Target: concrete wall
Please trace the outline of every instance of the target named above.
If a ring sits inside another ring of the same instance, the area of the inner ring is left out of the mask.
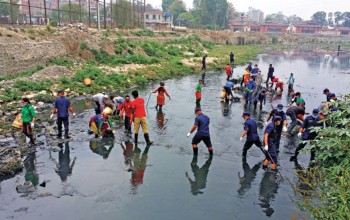
[[[19,43],[9,42],[10,43],[2,42],[0,44],[0,76],[12,75],[16,75],[25,71],[31,70],[40,65],[45,65],[49,58],[51,58],[65,55],[67,54],[66,49],[63,43],[59,42],[43,41],[45,42],[33,42],[26,41],[22,42],[17,42]]]

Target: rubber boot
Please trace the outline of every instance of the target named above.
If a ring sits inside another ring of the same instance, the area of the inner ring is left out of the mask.
[[[265,168],[268,166],[269,162],[269,160],[265,159],[263,165],[264,169]]]
[[[146,141],[147,145],[152,145],[153,143],[153,141],[150,141],[148,133],[144,134],[144,137]]]
[[[198,156],[198,146],[197,148],[193,148],[193,156]]]
[[[29,136],[30,142],[31,145],[35,145],[35,142],[33,136]]]
[[[65,130],[65,136],[64,134],[65,139],[70,139],[71,137],[69,135],[69,130]]]
[[[273,170],[277,170],[277,168],[276,164],[272,163],[270,167],[272,171]]]
[[[134,136],[134,141],[136,145],[138,142],[138,134],[135,133]]]

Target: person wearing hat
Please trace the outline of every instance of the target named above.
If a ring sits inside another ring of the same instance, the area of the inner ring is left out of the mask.
[[[265,147],[264,147],[266,159],[264,160],[263,167],[266,168],[269,164],[271,161],[271,169],[276,171],[277,167],[276,165],[277,161],[277,152],[275,143],[276,143],[277,132],[276,131],[276,127],[280,125],[282,120],[283,119],[279,116],[274,116],[272,120],[267,126],[264,133],[264,141]]]
[[[265,125],[267,125],[269,120],[272,118],[272,119],[277,116],[281,117],[282,121],[283,122],[276,126],[276,140],[275,144],[277,149],[279,149],[280,142],[281,138],[282,132],[287,132],[287,118],[286,114],[283,110],[283,106],[282,104],[278,104],[277,107],[277,109],[273,109],[270,113],[265,122]]]
[[[297,119],[304,120],[305,110],[304,108],[297,106],[291,106],[293,107],[289,107],[286,112],[286,115],[290,117],[292,121],[288,128],[288,132],[291,136],[294,128],[297,124]]]
[[[96,115],[99,114],[101,114],[102,110],[103,110],[104,106],[107,102],[108,96],[102,93],[99,93],[92,96],[92,103],[95,110]]]
[[[22,101],[22,109],[21,111],[23,124],[22,125],[22,133],[24,133],[30,140],[30,144],[34,145],[35,144],[33,134],[32,128],[34,128],[34,124],[36,119],[36,115],[35,111],[28,98],[23,98]]]
[[[249,81],[246,86],[246,91],[245,95],[246,103],[247,103],[251,104],[253,100],[253,95],[252,95],[253,93],[256,89],[256,84],[254,80],[253,81],[253,77],[251,77],[250,76]]]
[[[254,109],[258,108],[257,107],[257,103],[259,102],[260,104],[260,109],[261,111],[264,105],[265,107],[266,101],[266,91],[264,90],[260,90],[262,91],[258,92],[254,98]]]
[[[255,120],[250,118],[250,113],[248,112],[244,112],[242,116],[243,117],[245,121],[244,126],[244,130],[240,137],[240,141],[242,141],[244,136],[248,135],[247,136],[247,138],[243,148],[243,151],[242,156],[246,158],[247,152],[252,146],[254,143],[257,147],[261,148],[262,146],[262,144],[258,135],[257,129],[257,125]]]
[[[194,124],[191,129],[187,136],[188,138],[196,129],[197,131],[195,135],[192,140],[193,155],[196,156],[198,155],[198,144],[202,141],[203,141],[208,149],[208,151],[211,157],[213,154],[213,148],[211,142],[209,130],[210,119],[207,115],[203,114],[201,108],[197,106],[195,109],[195,112],[196,116]]]
[[[169,99],[170,100],[171,100],[170,96],[164,86],[165,86],[165,84],[164,82],[160,82],[160,86],[154,90],[150,92],[152,93],[156,93],[158,92],[157,98],[156,102],[157,100],[157,105],[155,107],[158,111],[158,105],[159,107],[159,112],[162,112],[162,108],[165,104],[165,94]]]
[[[328,88],[326,88],[323,90],[323,94],[327,95],[326,96],[327,103],[328,102],[330,102],[331,96],[330,98],[330,94],[332,94]]]
[[[319,111],[318,109],[314,109],[312,113],[312,115],[307,116],[304,121],[300,129],[298,134],[298,138],[301,138],[302,142],[300,143],[296,149],[294,155],[290,158],[290,162],[291,161],[297,160],[297,157],[299,153],[306,145],[308,140],[313,140],[316,138],[317,134],[316,132],[312,131],[312,128],[319,127],[323,125],[320,121],[321,120],[319,116]],[[315,148],[311,148],[311,154],[310,161],[313,161],[315,158]]]
[[[54,109],[52,110],[52,114],[50,118],[52,118],[54,113],[55,115],[57,112],[57,123],[58,133],[57,137],[62,139],[62,123],[64,124],[65,132],[64,138],[68,139],[70,138],[69,133],[69,112],[71,112],[73,116],[77,115],[74,112],[70,102],[64,95],[64,91],[60,90],[59,92],[58,90],[58,97],[55,101]]]
[[[134,100],[131,105],[132,111],[132,117],[131,122],[133,119],[134,123],[134,128],[135,146],[138,142],[138,134],[140,127],[141,126],[147,145],[148,146],[153,144],[153,141],[150,141],[148,131],[148,124],[146,116],[146,112],[145,108],[144,99],[138,97],[138,91],[134,90],[136,91],[132,91],[132,95],[134,99]]]
[[[288,92],[291,92],[292,91],[294,86],[295,78],[293,73],[290,73],[290,76],[288,80]]]

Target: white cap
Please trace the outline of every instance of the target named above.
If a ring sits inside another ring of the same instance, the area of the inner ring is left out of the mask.
[[[108,100],[108,96],[107,95],[103,95],[103,98],[107,98]]]

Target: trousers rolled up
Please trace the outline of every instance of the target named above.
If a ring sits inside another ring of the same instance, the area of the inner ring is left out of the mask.
[[[141,126],[143,133],[144,134],[148,134],[148,124],[147,119],[146,117],[142,117],[140,118],[134,118],[134,133],[137,134],[139,133],[139,129]]]

